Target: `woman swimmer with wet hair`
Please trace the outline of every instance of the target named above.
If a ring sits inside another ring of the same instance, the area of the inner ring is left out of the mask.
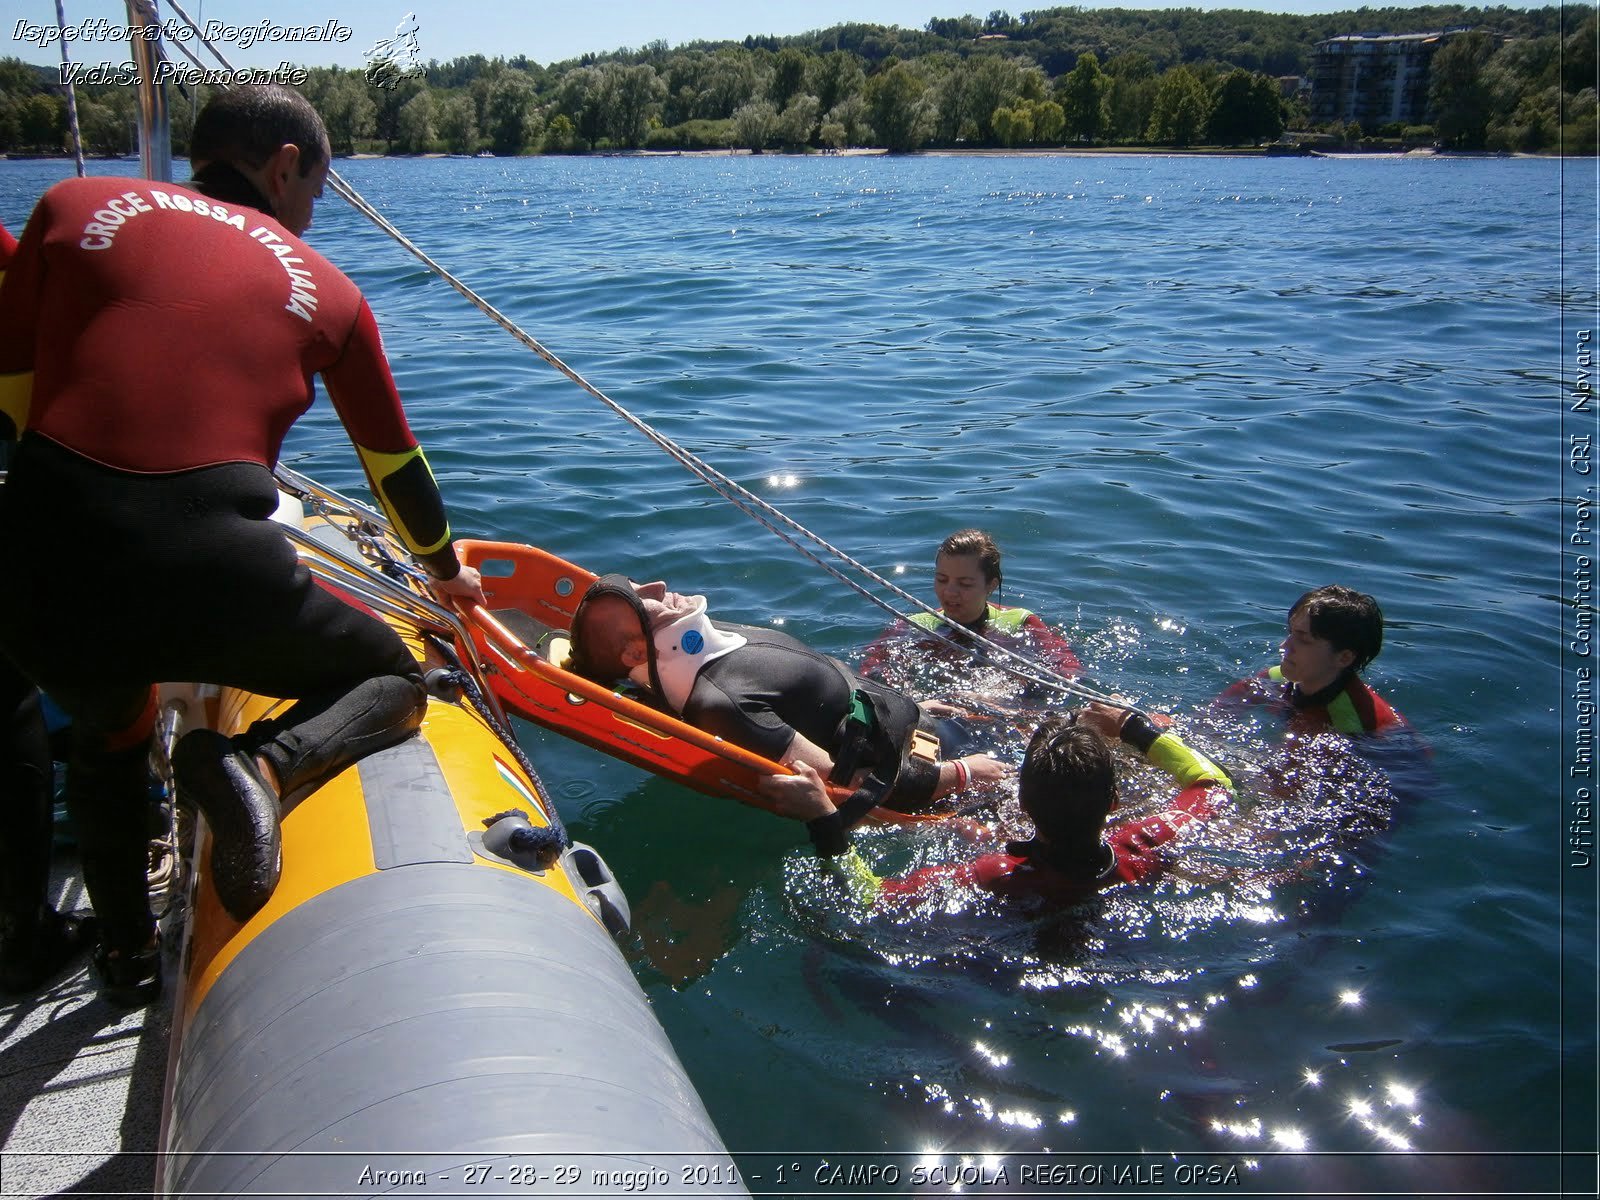
[[[958,531],[946,537],[937,550],[935,562],[934,590],[947,623],[975,629],[989,619],[989,596],[1004,586],[1000,550],[990,535],[982,530],[973,528]],[[932,628],[932,618],[927,618],[926,628]]]
[[[973,527],[954,532],[941,542],[935,556],[934,591],[940,607],[938,614],[917,612],[908,619],[918,629],[960,640],[969,632],[1028,652],[1053,670],[1073,678],[1082,672],[1081,663],[1064,637],[1027,608],[994,604],[989,597],[1003,587],[1002,555],[990,533]],[[888,661],[893,646],[905,630],[898,625],[880,636],[866,651],[861,672],[871,675]],[[919,646],[935,647],[944,644],[930,638],[919,642]]]

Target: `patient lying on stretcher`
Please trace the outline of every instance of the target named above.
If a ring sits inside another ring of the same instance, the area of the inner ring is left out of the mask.
[[[796,774],[769,777],[762,789],[779,813],[805,822],[819,853],[830,857],[848,847],[848,830],[879,806],[905,813],[927,812],[940,800],[972,785],[998,782],[1007,766],[986,753],[943,759],[933,718],[902,692],[854,675],[845,665],[776,630],[711,620],[704,597],[673,594],[661,582],[636,585],[621,575],[607,575],[590,586],[573,615],[571,651],[564,668],[607,686],[623,678],[650,692],[687,723],[792,769]],[[824,779],[849,790],[848,798],[836,802],[822,785]]]

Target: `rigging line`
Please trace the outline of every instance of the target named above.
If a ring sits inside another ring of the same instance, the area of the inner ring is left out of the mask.
[[[328,180],[339,195],[416,257],[467,300],[527,348],[604,405],[718,493],[847,586],[899,619],[906,619],[904,614],[820,559],[758,514],[764,514],[804,537],[890,593],[922,611],[937,616],[939,611],[902,589],[667,437],[599,389],[416,245],[331,169]],[[1115,698],[1051,671],[1031,658],[973,632],[971,640],[1004,658],[1026,663],[1031,670],[1019,676],[1067,694],[1114,704]],[[934,630],[937,639],[964,653],[972,654],[972,647]],[[1000,668],[1017,675],[1019,670],[996,662]]]
[[[941,613],[794,520],[775,507],[669,440],[644,426],[647,435],[724,498],[843,584],[897,619],[907,621],[906,615],[818,557],[762,516],[768,514],[808,538],[892,594],[931,615],[940,617]],[[990,664],[1024,681],[1036,683],[1056,691],[1094,701],[1122,704],[1115,698],[1056,672],[1032,657],[997,642],[973,630],[965,631],[970,641],[962,642],[936,628],[929,630],[939,642],[969,656],[977,656],[973,643],[1023,666],[1019,668],[990,658]]]
[[[864,576],[904,601],[934,616],[939,611],[902,589],[693,454],[604,393],[414,243],[331,169],[328,178],[335,191],[478,309],[543,360],[604,405],[741,510],[801,552],[835,578],[902,621],[905,615],[808,551],[757,514],[765,514],[819,546]],[[1112,703],[1114,698],[1049,671],[1035,660],[973,632],[972,640],[1006,658],[1024,662],[1035,670],[1024,678],[1070,695]],[[936,638],[969,655],[973,648],[934,630]],[[1016,673],[1016,669],[997,663],[1001,668]]]
[[[66,94],[69,125],[73,141],[77,177],[85,178],[86,170],[76,97],[75,81],[72,73],[66,32],[67,28],[63,0],[56,0],[62,69],[62,75],[66,85]]]
[[[177,0],[165,0],[193,34],[196,40],[210,52],[220,66],[229,71],[235,70],[233,65],[216,45],[206,37],[200,25],[186,13]],[[180,50],[195,66],[204,68],[199,59],[183,43],[179,41],[178,46]],[[130,0],[135,3],[148,4],[153,12],[155,0]],[[226,89],[228,84],[219,84]]]
[[[470,303],[559,372],[603,404],[742,511],[823,568],[836,579],[899,619],[906,619],[903,613],[816,557],[757,514],[767,515],[820,547],[896,597],[929,614],[939,616],[938,610],[902,589],[667,437],[599,389],[415,244],[331,169],[328,177],[337,193],[432,270]],[[1029,672],[1019,676],[1067,694],[1114,704],[1115,698],[1049,670],[1036,660],[972,631],[972,641],[1005,658],[1028,664]],[[971,654],[973,648],[934,630],[936,638],[961,652]],[[1018,675],[1018,670],[996,662],[1000,668]]]
[[[939,616],[938,610],[902,589],[669,438],[602,391],[406,236],[330,166],[327,180],[336,193],[492,321],[554,369],[597,400],[745,513],[853,590],[902,621],[906,615],[821,560],[756,514],[763,513],[821,548],[897,598],[930,615]],[[1002,670],[1069,695],[1115,704],[1115,698],[1058,674],[1032,658],[969,630],[972,641],[1002,657],[1027,664],[1027,672],[996,662]],[[204,37],[177,0],[167,1],[222,65],[232,68],[223,53]],[[973,647],[933,629],[935,638],[964,653],[973,654]]]
[[[1016,666],[989,658],[990,664],[1020,680],[1041,685],[1064,694],[1106,703],[1121,703],[1114,698],[1066,676],[1059,675],[1030,656],[992,640],[975,631],[966,630],[971,642],[963,642],[935,627],[926,631],[943,644],[969,656],[976,656],[976,645],[1024,665]],[[796,550],[799,554],[891,616],[904,621],[904,614],[820,557],[804,545],[767,520],[762,514],[746,504],[741,496],[724,491],[713,475],[701,475],[705,482],[731,503]],[[835,555],[857,567],[864,575],[931,614],[939,615],[937,611],[839,550],[830,546],[813,532],[805,531],[809,537],[830,549]],[[699,473],[694,465],[686,463],[693,470]],[[749,495],[740,487],[739,492]]]
[[[176,48],[191,64],[203,71],[207,69],[200,57],[185,44],[177,41]],[[192,108],[197,111],[199,106],[194,97],[187,89],[179,85],[180,92],[190,99]],[[212,52],[220,57],[220,53],[205,40],[202,35],[196,34],[200,39]],[[171,61],[162,49],[161,54],[164,61]]]

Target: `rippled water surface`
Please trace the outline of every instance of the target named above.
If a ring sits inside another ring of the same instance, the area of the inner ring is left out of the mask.
[[[1593,1111],[1593,995],[1559,985],[1595,975],[1594,874],[1567,866],[1561,639],[1567,434],[1561,424],[1574,332],[1593,311],[1594,166],[1541,161],[771,157],[350,162],[339,168],[389,218],[612,397],[833,542],[926,595],[934,545],[955,527],[985,526],[1007,552],[1005,597],[1064,626],[1097,684],[1172,711],[1241,773],[1244,810],[1194,854],[1232,884],[1167,879],[1068,928],[969,901],[895,918],[850,914],[784,822],[678,789],[532,729],[525,738],[575,834],[605,852],[635,905],[634,966],[728,1143],[773,1188],[778,1151],[817,1153],[898,1152],[901,1183],[838,1189],[949,1192],[955,1174],[912,1185],[916,1154],[1008,1167],[1011,1191],[1064,1189],[1023,1184],[1021,1152],[1052,1149],[1059,1163],[1163,1162],[1175,1193],[1181,1165],[1232,1164],[1245,1191],[1334,1194],[1553,1190],[1559,1118]],[[882,628],[882,615],[713,495],[626,425],[495,328],[332,197],[309,236],[367,290],[410,411],[464,534],[538,542],[598,570],[621,569],[709,593],[722,616],[784,625],[825,650],[850,657]],[[1430,770],[1337,755],[1289,802],[1267,730],[1203,720],[1205,703],[1229,682],[1272,661],[1287,605],[1305,588],[1332,580],[1376,594],[1389,617],[1384,651],[1368,675],[1433,748]],[[358,487],[358,468],[331,415],[319,409],[293,435],[292,461],[336,486]],[[935,835],[869,833],[866,856],[891,870],[965,851]],[[0,166],[0,219],[16,227],[57,163]],[[1376,797],[1387,829],[1352,846],[1317,826]],[[1309,866],[1294,879],[1271,874],[1302,850]],[[1135,803],[1160,785],[1134,772]]]

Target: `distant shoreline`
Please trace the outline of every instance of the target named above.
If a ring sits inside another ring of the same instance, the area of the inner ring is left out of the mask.
[[[1274,152],[1258,147],[1210,148],[1151,147],[933,148],[900,153],[894,157],[1144,157],[1151,156],[1192,157],[1305,158],[1464,158],[1479,159],[1554,158],[1560,156],[1498,151],[1453,151],[1426,149],[1398,150],[1357,150],[1309,148],[1299,153]],[[754,151],[743,148],[681,150],[614,150],[569,154],[512,155],[503,157],[607,158],[624,157],[757,157]],[[892,155],[887,149],[866,147],[827,152],[813,151],[802,153],[763,151],[758,157],[828,158],[835,157],[883,157]],[[335,157],[356,160],[379,160],[387,158],[435,158],[502,157],[491,155],[466,155],[431,152],[418,155],[389,155],[359,152]]]
[[[1232,157],[1274,159],[1318,158],[1361,159],[1373,158],[1534,159],[1557,158],[1561,155],[1495,151],[1453,151],[1426,149],[1372,151],[1310,148],[1301,153],[1275,153],[1263,148],[1086,147],[1082,148],[1055,147],[1051,148],[938,148],[904,152],[894,157],[1015,157],[1038,158],[1065,157],[1096,158],[1140,157]],[[450,154],[442,152],[402,155],[365,152],[333,156],[347,161],[398,159],[488,158],[758,157],[752,150],[731,148],[727,149],[594,151],[580,154],[551,154],[502,156]],[[798,154],[780,151],[764,151],[758,156],[779,158],[890,157],[887,149],[866,147],[827,152],[812,151]],[[72,154],[0,154],[3,161],[72,160]],[[88,161],[131,161],[131,155],[91,156]],[[1568,155],[1573,158],[1589,158],[1593,155]]]

